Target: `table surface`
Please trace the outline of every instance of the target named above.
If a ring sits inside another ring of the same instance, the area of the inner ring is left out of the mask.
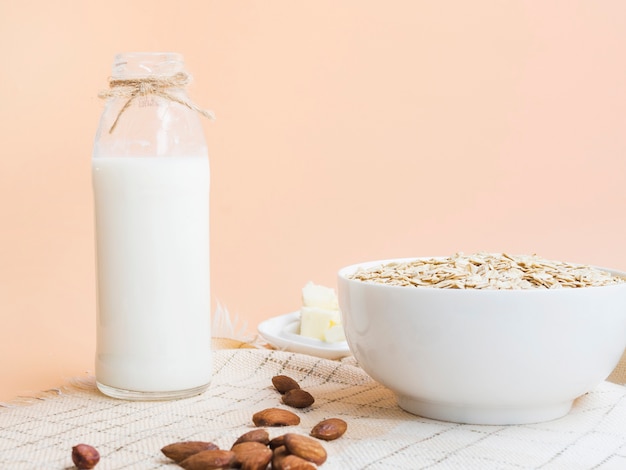
[[[626,387],[606,382],[577,400],[571,412],[561,419],[543,423],[509,426],[467,425],[430,420],[409,414],[399,408],[392,393],[369,378],[352,360],[334,361],[298,354],[261,348],[214,351],[214,377],[206,393],[188,399],[166,402],[130,402],[108,398],[98,392],[92,379],[77,381],[23,403],[0,408],[0,468],[23,469],[72,469],[71,447],[79,443],[87,443],[97,447],[102,456],[97,470],[130,468],[137,469],[176,468],[159,450],[169,443],[187,440],[207,440],[228,449],[237,437],[254,428],[251,418],[255,412],[271,407],[285,408],[270,381],[274,375],[285,374],[294,378],[317,399],[313,407],[295,412],[301,417],[300,425],[287,428],[266,428],[272,437],[288,432],[308,434],[313,425],[325,418],[338,417],[348,422],[348,432],[338,440],[324,443],[329,456],[324,469],[536,469],[626,469]]]

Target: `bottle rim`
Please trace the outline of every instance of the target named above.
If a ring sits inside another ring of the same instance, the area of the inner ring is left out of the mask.
[[[112,69],[113,77],[142,77],[154,75],[168,74],[172,74],[183,69],[184,63],[182,54],[175,52],[126,52],[116,54],[114,60]]]

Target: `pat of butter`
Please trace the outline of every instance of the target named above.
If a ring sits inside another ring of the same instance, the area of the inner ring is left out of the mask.
[[[309,282],[302,288],[302,304],[306,307],[317,307],[330,310],[339,310],[337,295],[335,293],[334,289]]]
[[[300,335],[328,342],[337,342],[345,340],[337,298],[334,289],[314,284],[310,281],[302,290],[302,301],[303,305],[300,311]]]
[[[328,329],[325,334],[325,341],[328,342],[333,343],[337,342],[346,341],[346,340],[343,328],[341,324],[335,324]]]
[[[337,326],[341,326],[341,322],[340,315],[338,310],[330,310],[317,307],[302,307],[300,313],[301,324],[300,331],[300,335],[325,341],[328,341],[327,334],[330,330]],[[336,331],[331,336],[334,334],[336,337]]]

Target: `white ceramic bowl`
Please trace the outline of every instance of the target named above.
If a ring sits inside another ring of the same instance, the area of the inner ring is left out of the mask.
[[[485,290],[402,287],[369,283],[347,278],[357,270],[408,258],[364,263],[343,268],[338,272],[338,295],[347,342],[359,364],[373,379],[395,392],[400,408],[423,417],[455,422],[481,424],[518,424],[551,420],[567,414],[576,398],[592,389],[606,378],[617,364],[626,346],[626,283],[608,286],[549,290]],[[621,276],[626,274],[610,271]]]

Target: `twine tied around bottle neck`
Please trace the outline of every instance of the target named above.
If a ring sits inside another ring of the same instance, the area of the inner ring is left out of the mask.
[[[174,95],[166,90],[174,88],[184,88],[190,81],[190,76],[183,71],[171,76],[150,76],[139,78],[122,79],[112,78],[109,81],[109,90],[102,91],[98,94],[99,98],[105,99],[110,98],[129,98],[120,110],[109,131],[109,134],[113,132],[121,116],[129,107],[135,99],[142,96],[153,95],[181,104],[211,120],[215,119],[213,112],[199,107],[192,102]]]

